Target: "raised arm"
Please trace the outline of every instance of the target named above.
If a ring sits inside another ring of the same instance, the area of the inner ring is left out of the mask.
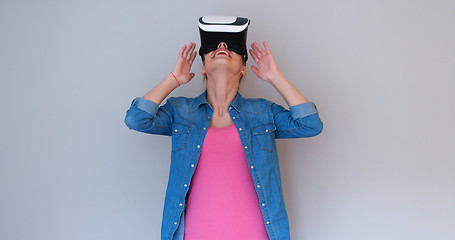
[[[251,66],[252,71],[261,79],[272,84],[289,106],[290,110],[284,109],[282,106],[272,103],[272,109],[275,121],[275,125],[277,129],[276,134],[276,138],[288,138],[309,137],[317,135],[322,131],[323,124],[319,117],[319,115],[314,103],[309,103],[307,99],[292,85],[280,71],[277,66],[270,50],[266,42],[263,43],[265,48],[264,50],[258,43],[254,42],[250,50],[250,54],[258,66]]]
[[[126,114],[125,123],[130,129],[146,133],[166,135],[172,135],[171,131],[173,115],[172,104],[169,102],[161,106],[159,106],[164,99],[177,87],[190,81],[194,77],[194,73],[190,73],[191,66],[195,58],[196,54],[194,51],[195,45],[193,42],[188,45],[183,46],[179,53],[178,60],[171,73],[170,73],[156,86],[141,98],[135,98]]]
[[[191,42],[189,45],[184,45],[181,49],[178,55],[178,59],[176,64],[171,72],[157,85],[141,98],[152,101],[158,105],[175,89],[180,85],[188,83],[196,75],[190,71],[193,63],[197,53],[198,52],[194,51],[196,44]]]
[[[257,65],[251,67],[252,71],[261,79],[271,84],[279,93],[288,105],[289,107],[308,102],[308,101],[279,70],[274,59],[267,43],[263,42],[265,50],[258,43],[254,42],[251,46],[252,48],[249,50],[250,54]]]

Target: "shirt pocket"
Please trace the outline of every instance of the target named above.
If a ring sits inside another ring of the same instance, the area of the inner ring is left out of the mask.
[[[186,148],[187,143],[190,130],[193,127],[183,124],[179,123],[175,123],[173,126],[172,131],[172,151],[174,152],[182,150]]]
[[[275,135],[276,131],[276,127],[275,125],[271,123],[272,124],[263,124],[253,127],[252,130],[253,137],[259,146],[260,149],[264,151],[272,152],[276,150]]]

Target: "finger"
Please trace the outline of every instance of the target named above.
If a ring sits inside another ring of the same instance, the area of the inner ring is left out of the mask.
[[[178,57],[180,58],[183,57],[183,54],[186,48],[186,45],[184,45],[180,50]]]
[[[187,59],[190,60],[192,58],[193,52],[195,48],[196,44],[195,43],[191,43],[191,44],[188,50],[187,55]]]
[[[195,46],[195,44],[191,42],[190,42],[188,46],[187,47],[186,51],[186,55],[185,55],[187,59],[190,57]]]
[[[249,50],[251,56],[252,56],[253,59],[256,63],[257,64],[259,60],[259,59],[255,52],[251,49],[250,48],[250,52]]]
[[[267,54],[271,54],[270,48],[269,47],[267,43],[266,42],[265,40],[263,43],[263,44],[265,48],[265,50]]]
[[[196,51],[194,52],[193,53],[189,61],[190,65],[192,65],[196,56],[197,56],[197,52]]]
[[[265,56],[266,54],[266,53],[263,49],[258,43],[254,42],[253,45],[253,49],[258,52],[261,56]]]
[[[251,69],[255,75],[259,77],[258,75],[259,73],[259,69],[257,67],[253,66],[251,66]]]
[[[256,43],[258,42],[253,42],[253,44],[251,44],[252,49],[256,51],[259,51],[257,50],[261,47]]]
[[[260,52],[259,53],[258,45],[255,43],[257,42],[253,43],[252,46],[251,44],[252,50],[256,56],[257,58],[261,58],[262,56]]]
[[[191,43],[187,45],[185,50],[183,54],[183,58],[184,56],[186,58],[188,55],[189,50],[191,49],[192,43]]]
[[[258,60],[262,58],[263,56],[260,51],[259,46],[257,43],[256,44],[252,44],[252,49],[254,53],[258,59]]]

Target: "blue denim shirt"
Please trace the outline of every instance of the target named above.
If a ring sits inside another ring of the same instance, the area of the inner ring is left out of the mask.
[[[322,131],[322,125],[315,105],[311,102],[293,106],[288,110],[279,105],[264,99],[256,99],[244,98],[238,93],[230,105],[228,111],[238,131],[244,150],[258,197],[263,219],[269,238],[283,240],[290,239],[288,218],[283,198],[280,173],[275,138],[295,138],[315,136]],[[207,101],[205,92],[196,98],[176,97],[170,97],[163,106],[159,106],[154,102],[139,98],[134,99],[124,121],[130,129],[146,133],[172,136],[172,148],[169,179],[165,199],[161,231],[161,240],[183,240],[186,200],[192,177],[195,171],[207,131],[213,115],[213,110]]]

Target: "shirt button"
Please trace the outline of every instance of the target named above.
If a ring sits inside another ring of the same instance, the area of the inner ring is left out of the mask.
[[[185,184],[184,183],[184,187],[187,187],[189,185]]]
[[[177,225],[177,222],[174,222],[174,225]]]
[[[210,119],[210,116],[206,117],[209,119]]]
[[[269,220],[268,222],[267,220],[266,224],[270,224]]]
[[[191,167],[194,167],[196,165],[192,164],[191,163]]]
[[[237,118],[235,117],[234,115],[233,119]]]
[[[266,129],[265,132],[268,132],[270,130]]]
[[[173,131],[178,132],[178,130],[176,129]]]
[[[179,206],[183,206],[182,202],[181,204],[180,202]]]
[[[233,107],[229,107],[229,110],[233,109],[231,108]]]
[[[260,188],[260,185],[257,185],[257,188]]]
[[[203,129],[204,130],[206,130],[205,126]]]
[[[243,128],[239,128],[239,131],[243,130],[241,129]]]
[[[260,204],[264,207],[265,205],[265,203]]]
[[[200,148],[200,145],[197,145],[197,148]]]
[[[243,148],[248,149],[248,147],[246,146]]]
[[[251,166],[251,169],[254,169],[254,166]]]

